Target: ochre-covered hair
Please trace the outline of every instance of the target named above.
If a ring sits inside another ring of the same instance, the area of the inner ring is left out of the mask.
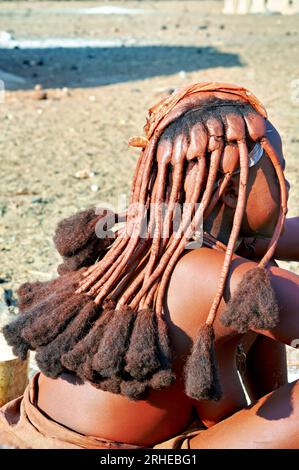
[[[241,333],[251,328],[273,328],[278,322],[278,308],[267,269],[282,229],[287,211],[287,191],[283,172],[279,159],[266,134],[266,111],[258,100],[247,90],[239,86],[217,83],[199,83],[179,90],[150,109],[144,137],[132,137],[129,144],[141,148],[133,180],[128,210],[123,214],[114,214],[106,209],[96,212],[90,209],[61,222],[58,226],[54,239],[57,249],[64,259],[58,270],[60,277],[45,283],[27,283],[19,288],[20,317],[4,328],[4,335],[16,354],[24,360],[29,349],[37,351],[36,358],[42,373],[54,378],[66,371],[70,371],[99,388],[124,395],[131,399],[145,399],[149,389],[161,389],[174,383],[175,377],[172,367],[172,351],[163,309],[163,299],[172,272],[177,261],[194,234],[202,215],[205,222],[235,171],[240,170],[239,194],[230,237],[227,245],[218,289],[206,321],[200,330],[185,365],[185,390],[191,398],[217,400],[222,396],[215,357],[213,324],[223,293],[232,257],[244,214],[249,167],[248,148],[258,141],[275,168],[281,189],[281,204],[280,215],[267,252],[257,267],[247,272],[239,287],[237,294],[229,301],[221,319],[224,325],[231,326]],[[179,226],[174,230],[177,204],[183,208]],[[96,234],[97,223],[106,229],[105,238],[98,238]],[[125,222],[125,226],[116,231],[111,230],[116,222]],[[209,236],[205,233],[204,241],[209,245]],[[250,294],[253,285],[255,294],[254,299]],[[161,208],[163,204],[167,205],[166,213]]]

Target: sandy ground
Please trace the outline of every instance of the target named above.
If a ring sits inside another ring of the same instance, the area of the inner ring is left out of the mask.
[[[299,16],[262,15],[250,16],[225,16],[221,13],[222,1],[151,1],[97,2],[2,2],[0,8],[0,44],[0,67],[7,76],[5,99],[0,105],[1,130],[0,135],[1,176],[0,203],[0,282],[2,307],[5,298],[12,304],[17,286],[26,280],[47,279],[55,275],[59,258],[53,249],[52,236],[57,221],[77,210],[105,202],[116,204],[119,197],[128,193],[131,176],[138,153],[127,147],[128,137],[142,133],[147,108],[171,89],[197,81],[215,81],[234,82],[247,86],[263,101],[273,122],[281,132],[287,164],[286,174],[292,185],[288,215],[299,215],[298,128],[299,102]],[[78,10],[110,5],[144,10],[136,15],[84,15]],[[49,38],[58,41],[64,38],[66,47],[40,48]],[[281,263],[283,267],[299,272],[299,263]],[[15,48],[1,48],[4,43],[19,40]],[[22,43],[32,40],[32,49],[22,49]],[[38,83],[45,89],[45,93],[33,89]],[[83,40],[93,47],[79,47]]]

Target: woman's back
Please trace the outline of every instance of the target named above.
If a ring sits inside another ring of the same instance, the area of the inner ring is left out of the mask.
[[[204,323],[216,290],[224,255],[221,252],[205,247],[199,249],[186,251],[173,271],[165,301],[164,309],[174,355],[173,367],[177,378],[175,383],[168,388],[160,391],[150,390],[147,400],[131,401],[126,397],[97,389],[87,382],[83,383],[70,374],[63,374],[60,378],[53,380],[41,374],[39,380],[39,395],[38,404],[41,409],[54,420],[83,434],[139,445],[153,445],[181,432],[192,420],[196,411],[195,405],[199,408],[199,403],[187,396],[184,389],[183,368],[199,327]],[[215,404],[206,402],[200,405],[205,422],[215,422],[246,406],[246,401],[236,368],[236,348],[241,336],[234,334],[230,337],[231,331],[219,324],[216,328],[216,353],[218,357],[220,374],[223,386],[223,399]],[[224,303],[220,308],[224,308]]]

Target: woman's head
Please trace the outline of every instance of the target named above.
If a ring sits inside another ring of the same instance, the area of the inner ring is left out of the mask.
[[[227,244],[239,196],[240,180],[240,168],[239,153],[237,141],[233,138],[234,126],[239,132],[241,126],[248,150],[250,163],[247,185],[245,207],[238,238],[253,236],[271,237],[277,224],[281,206],[280,185],[275,168],[271,160],[259,144],[253,141],[246,127],[240,120],[240,116],[249,116],[257,114],[250,104],[240,100],[222,99],[210,97],[198,107],[188,111],[166,127],[159,140],[157,147],[156,158],[158,169],[155,173],[156,177],[153,186],[152,200],[156,200],[156,193],[158,186],[158,180],[159,168],[166,167],[164,174],[164,193],[162,197],[167,205],[174,184],[176,168],[181,162],[181,185],[177,187],[177,201],[184,202],[193,191],[195,168],[198,157],[206,159],[206,164],[203,183],[198,199],[198,203],[202,202],[202,198],[205,188],[212,149],[218,146],[222,148],[222,155],[218,163],[218,168],[213,190],[205,212],[206,216],[203,221],[203,228],[223,242]],[[276,152],[283,170],[285,166],[280,136],[272,124],[267,119],[266,124],[266,136]],[[257,158],[251,158],[251,154],[256,150]],[[290,186],[286,180],[287,189]]]
[[[255,236],[269,238],[272,236],[279,217],[281,202],[280,187],[277,175],[274,166],[264,150],[260,146],[259,149],[261,157],[250,167],[248,178],[245,209],[239,235],[239,238]],[[236,172],[229,181],[206,224],[209,230],[213,229],[217,236],[225,243],[225,235],[227,232],[227,226],[233,221],[233,214],[237,205],[239,190],[239,172]],[[283,171],[285,168],[285,162],[282,150],[281,140],[279,134],[273,125],[267,120],[267,137],[278,155]],[[252,141],[247,141],[249,152],[253,147]],[[287,190],[291,187],[286,179]],[[223,236],[221,233],[222,228],[224,232]]]

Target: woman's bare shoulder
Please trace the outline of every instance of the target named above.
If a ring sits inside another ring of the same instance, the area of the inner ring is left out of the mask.
[[[214,299],[219,285],[220,276],[224,260],[224,253],[203,246],[202,248],[190,251],[186,251],[177,264],[172,274],[168,289],[166,300],[167,309],[171,325],[179,332],[194,340],[196,337],[198,330],[205,322]],[[227,281],[227,288],[224,297],[219,306],[219,315],[225,307],[226,303],[225,299],[230,296],[230,289],[234,288],[238,281],[234,278],[232,287],[231,271]],[[232,330],[223,326],[217,321],[215,325],[217,331],[215,335],[219,338],[231,335]],[[233,270],[237,269],[237,265],[241,262],[249,263],[252,268],[252,264],[246,259],[239,261],[240,257],[235,256],[233,261],[234,265]]]
[[[194,340],[199,328],[205,322],[219,285],[220,276],[225,256],[223,252],[206,247],[185,252],[175,267],[169,285],[167,296],[167,307],[171,322],[183,331]],[[272,284],[280,310],[280,324],[274,329],[270,331],[264,330],[257,332],[277,340],[289,344],[294,338],[299,338],[298,322],[299,275],[273,265],[269,270]],[[227,303],[237,290],[240,282],[247,271],[259,265],[253,261],[234,254],[228,274],[223,298],[219,306],[215,327],[218,338],[225,338],[234,332],[220,323],[219,318]],[[293,332],[289,325],[293,324]]]

